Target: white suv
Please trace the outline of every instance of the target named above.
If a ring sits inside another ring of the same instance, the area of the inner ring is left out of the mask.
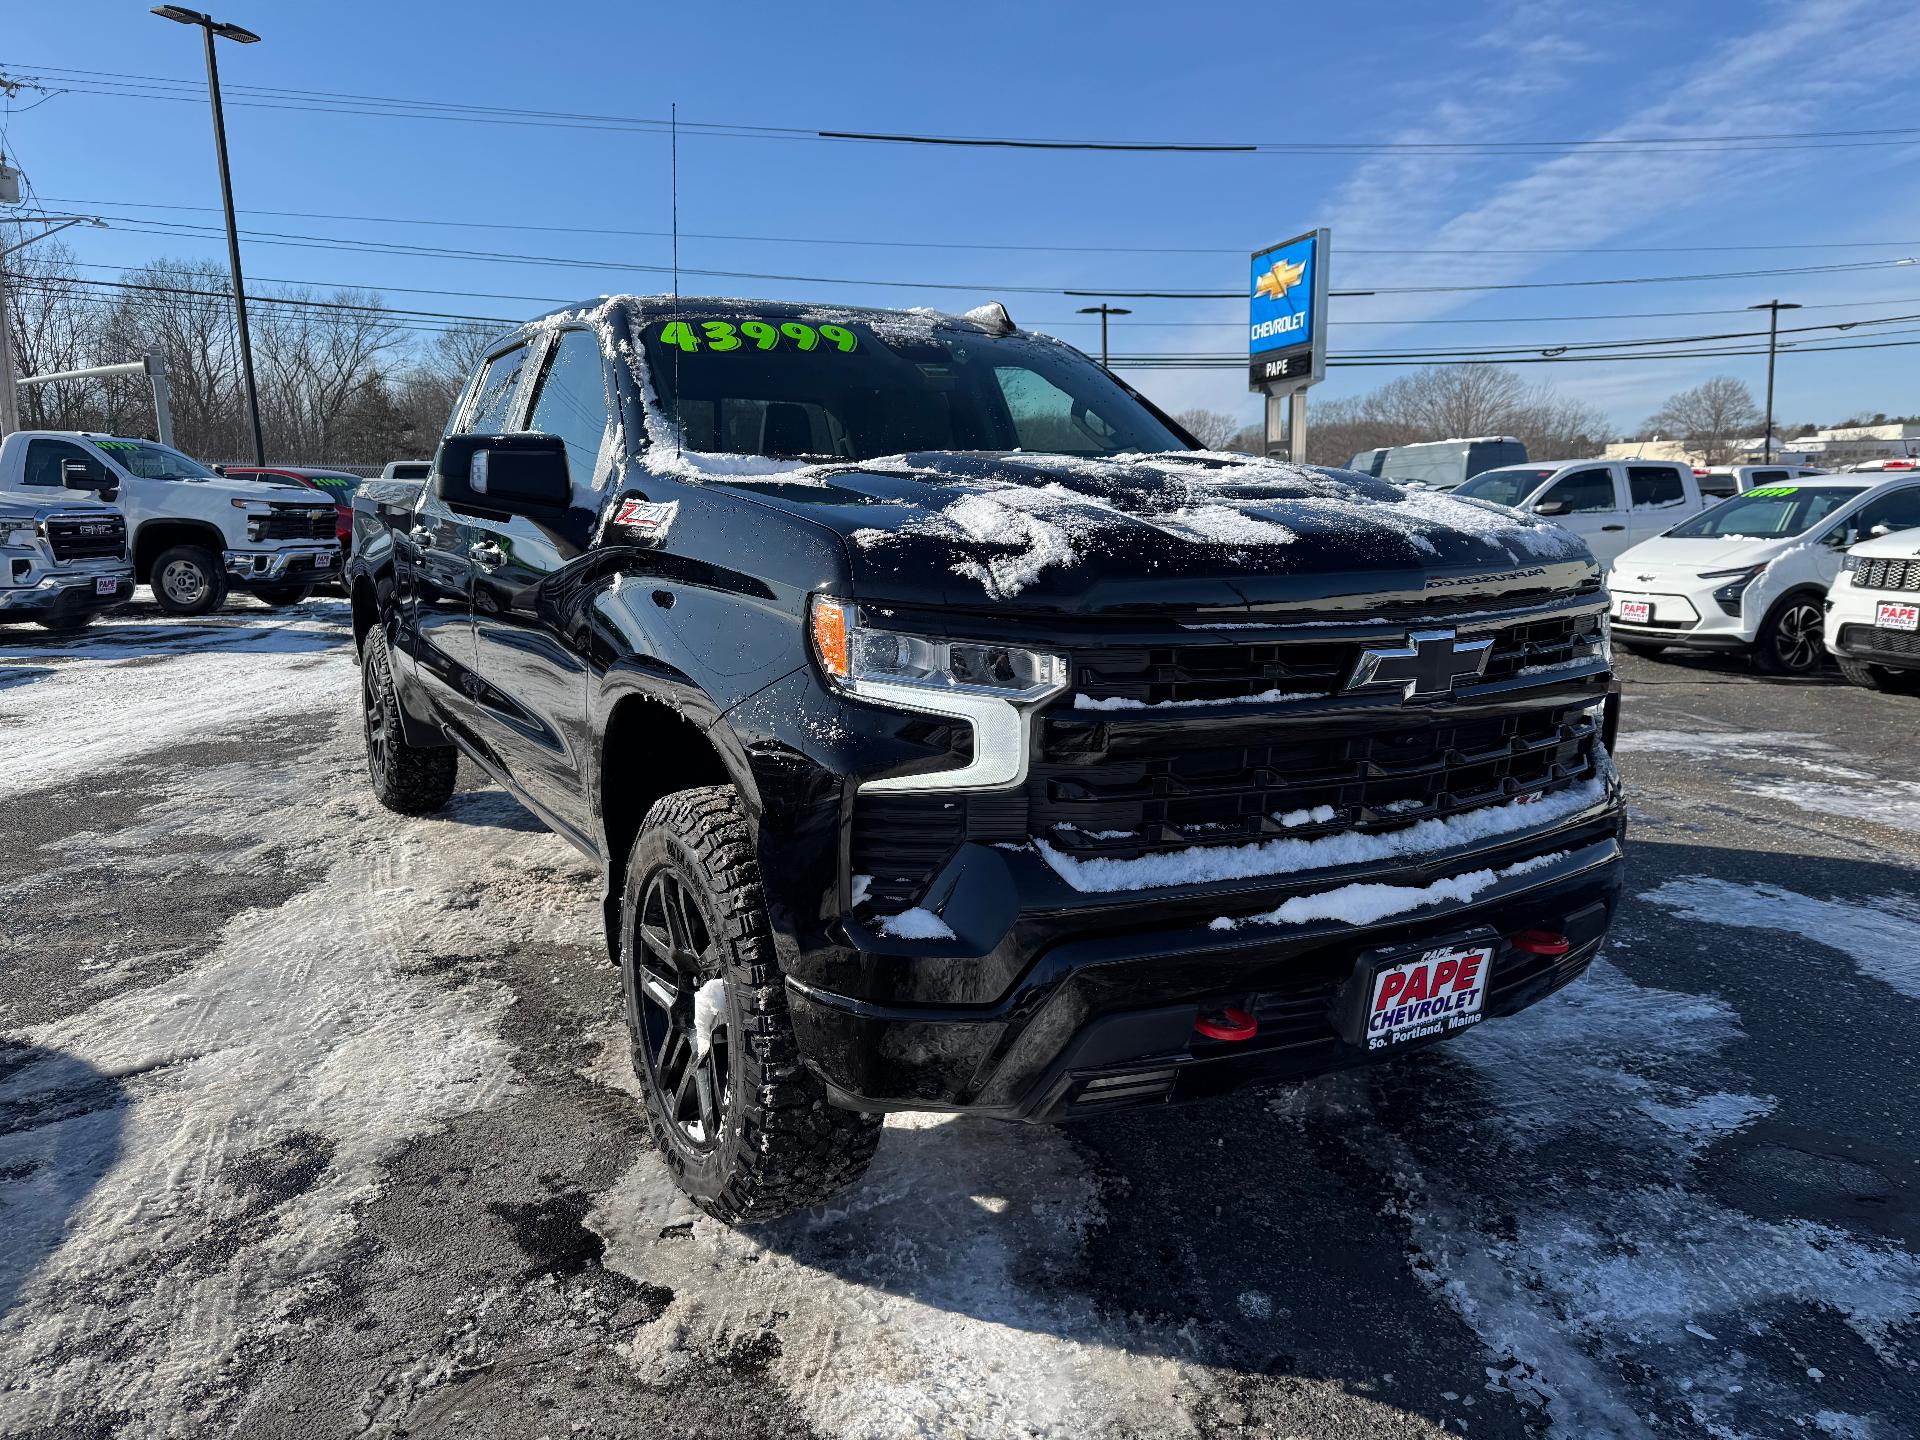
[[[1635,543],[1661,533],[1704,506],[1691,466],[1673,462],[1632,460],[1589,460],[1508,466],[1482,472],[1450,492],[1525,510],[1578,534],[1603,565]]]
[[[1828,593],[1825,642],[1847,680],[1874,689],[1910,688],[1920,677],[1920,529],[1907,529],[1868,539],[1849,550]]]
[[[1920,476],[1909,474],[1884,481],[1868,476],[1826,476],[1749,490],[1622,554],[1609,572],[1613,638],[1632,654],[1653,655],[1667,648],[1750,652],[1758,669],[1777,674],[1804,674],[1816,669],[1823,659],[1823,605],[1848,547],[1878,531],[1920,526]]]

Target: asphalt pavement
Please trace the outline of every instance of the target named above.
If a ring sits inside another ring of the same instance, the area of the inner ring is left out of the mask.
[[[475,776],[443,815],[411,822],[379,809],[364,784],[345,602],[320,598],[281,612],[238,599],[224,615],[184,623],[135,607],[76,637],[0,634],[0,1436],[1048,1436],[1899,1437],[1920,1433],[1920,1046],[1920,698],[1756,677],[1734,660],[1623,661],[1631,900],[1589,976],[1533,1010],[1375,1070],[1052,1129],[897,1116],[867,1182],[828,1210],[735,1232],[680,1203],[645,1140],[587,863]]]

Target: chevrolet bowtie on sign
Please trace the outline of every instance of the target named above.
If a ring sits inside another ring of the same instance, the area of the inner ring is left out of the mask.
[[[1493,643],[1492,639],[1459,640],[1453,630],[1428,630],[1411,632],[1405,645],[1370,647],[1360,652],[1344,691],[1348,693],[1398,685],[1406,702],[1448,696],[1461,681],[1478,678],[1484,671]]]
[[[1254,292],[1255,296],[1268,296],[1275,300],[1284,299],[1290,289],[1300,284],[1305,275],[1305,264],[1281,260],[1275,262],[1267,273],[1256,277]]]

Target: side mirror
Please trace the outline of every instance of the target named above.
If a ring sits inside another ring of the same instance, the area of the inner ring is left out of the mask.
[[[1533,506],[1534,513],[1544,516],[1557,516],[1569,513],[1570,503],[1563,500],[1545,500]]]
[[[108,472],[85,461],[66,460],[61,463],[61,483],[64,488],[94,492],[103,500],[110,501],[118,494],[118,484]]]
[[[565,444],[559,437],[539,434],[484,435],[465,434],[446,437],[433,466],[438,496],[452,508],[544,518],[556,517],[569,507],[572,491]]]

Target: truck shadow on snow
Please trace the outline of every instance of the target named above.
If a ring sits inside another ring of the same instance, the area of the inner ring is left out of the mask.
[[[19,662],[100,662],[157,661],[184,655],[223,652],[281,656],[315,655],[352,645],[350,610],[344,602],[315,600],[282,610],[261,609],[189,619],[175,619],[151,608],[151,618],[130,610],[111,612],[81,632],[55,633],[32,627],[0,626],[0,686],[46,676],[62,667]]]
[[[0,1316],[13,1307],[34,1270],[53,1255],[66,1240],[69,1221],[121,1153],[125,1111],[124,1086],[117,1079],[68,1054],[0,1038],[0,1236]]]

